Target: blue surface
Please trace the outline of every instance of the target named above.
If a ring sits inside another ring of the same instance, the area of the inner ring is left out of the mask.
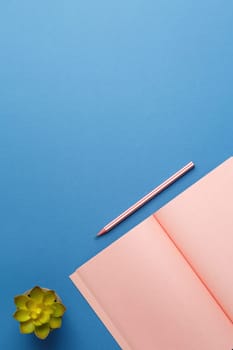
[[[1,312],[0,323],[0,348],[10,350],[20,349],[29,350],[120,349],[114,340],[67,277],[74,269],[108,245],[231,155],[233,146],[233,50],[232,1],[144,0],[93,1],[55,0],[47,1],[9,0],[0,3],[0,232],[1,236],[0,253],[1,280],[0,297]],[[37,284],[57,290],[67,307],[62,329],[55,332],[44,342],[29,335],[19,335],[17,322],[11,316],[14,311],[13,297]],[[195,169],[107,235],[99,239],[94,238],[95,232],[191,159],[197,164]]]

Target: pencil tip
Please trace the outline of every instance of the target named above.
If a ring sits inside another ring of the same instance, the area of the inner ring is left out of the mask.
[[[96,236],[98,237],[104,234],[105,232],[106,234],[106,230],[103,228],[102,230],[98,232]]]

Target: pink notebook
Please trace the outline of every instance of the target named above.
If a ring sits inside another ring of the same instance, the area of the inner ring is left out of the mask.
[[[230,158],[170,202],[79,268],[71,275],[71,279],[116,340],[123,350],[233,350],[233,344],[233,158]]]

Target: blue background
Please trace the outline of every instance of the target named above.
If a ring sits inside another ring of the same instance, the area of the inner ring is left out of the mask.
[[[233,50],[232,1],[200,0],[136,0],[100,1],[49,0],[34,1],[2,0],[0,6],[0,255],[1,280],[0,289],[0,348],[10,350],[20,349],[27,350],[120,349],[116,343],[68,278],[74,269],[115,240],[231,155],[233,144]],[[19,335],[17,322],[11,316],[14,311],[13,297],[34,286],[39,285],[57,290],[67,307],[62,329],[52,333],[46,341],[39,341],[33,335]],[[197,164],[195,169],[108,234],[98,239],[93,237],[107,223],[191,159]]]

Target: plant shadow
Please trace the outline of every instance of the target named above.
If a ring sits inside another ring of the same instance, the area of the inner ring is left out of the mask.
[[[34,334],[31,334],[29,341],[31,344],[31,348],[33,348],[33,350],[57,350],[61,349],[72,350],[77,347],[78,349],[78,342],[77,335],[76,333],[74,337],[74,331],[69,319],[70,318],[64,317],[63,322],[61,329],[56,329],[50,333],[48,337],[44,340],[41,340],[37,338]]]

